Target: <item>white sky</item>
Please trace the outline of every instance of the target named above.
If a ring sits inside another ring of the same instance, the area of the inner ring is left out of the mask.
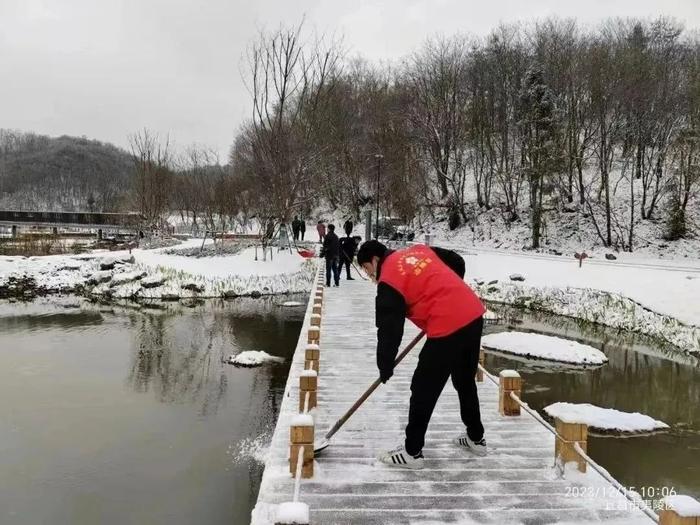
[[[34,131],[42,134],[87,136],[126,147],[129,134],[143,127],[168,135],[177,147],[196,142],[219,150],[223,161],[240,123],[250,114],[250,101],[239,74],[246,45],[261,27],[276,27],[280,22],[295,24],[306,14],[307,26],[322,32],[340,34],[351,52],[374,60],[399,58],[415,50],[428,35],[464,32],[483,35],[500,22],[527,21],[552,15],[577,18],[584,24],[615,16],[655,17],[661,14],[676,17],[689,28],[700,28],[700,0],[423,0],[351,1],[291,0],[247,2],[235,0],[0,0],[0,127]]]

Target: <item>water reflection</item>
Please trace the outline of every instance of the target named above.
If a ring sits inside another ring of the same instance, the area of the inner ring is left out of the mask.
[[[605,366],[584,371],[573,369],[546,370],[536,363],[525,364],[506,357],[493,354],[487,355],[486,367],[494,373],[506,368],[516,368],[525,378],[524,399],[534,408],[539,410],[551,403],[562,401],[593,404],[630,412],[641,412],[671,425],[671,431],[647,436],[630,438],[590,437],[589,453],[624,484],[639,487],[673,486],[679,492],[700,497],[700,370],[697,358],[681,355],[677,351],[644,337],[573,320],[539,313],[499,308],[509,321],[508,330],[530,331],[566,337],[599,348],[610,360]],[[503,326],[487,328],[488,332],[503,330]]]
[[[129,303],[118,306],[52,298],[50,302],[21,305],[0,303],[0,442],[0,524],[183,523],[246,523],[255,501],[263,467],[255,463],[232,464],[225,451],[238,441],[269,433],[274,424],[303,317],[304,308],[280,309],[275,299],[247,300],[149,308]],[[238,369],[222,362],[227,355],[245,350],[261,350],[284,358],[286,362],[255,369]]]

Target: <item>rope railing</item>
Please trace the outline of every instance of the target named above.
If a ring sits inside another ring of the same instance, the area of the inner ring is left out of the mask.
[[[303,462],[304,452],[305,447],[303,445],[299,451],[296,468],[296,473],[294,487],[293,498],[293,502],[298,502],[299,500],[300,487],[302,478],[301,474]]]
[[[625,488],[602,467],[593,460],[582,448],[579,443],[574,441],[573,448],[585,462],[607,481],[630,502],[647,516],[655,522],[659,523],[659,516],[642,500],[633,493]],[[556,429],[540,416],[540,414],[530,408],[528,404],[522,401],[513,391],[509,392],[510,398],[546,429],[558,439],[567,442],[567,440],[557,433]],[[485,367],[479,364],[478,367],[487,378],[497,385],[500,383],[497,377],[488,372]]]

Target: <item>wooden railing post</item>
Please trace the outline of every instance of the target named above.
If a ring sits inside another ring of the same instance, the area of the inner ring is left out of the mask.
[[[313,416],[306,414],[300,414],[292,418],[292,422],[290,428],[290,446],[289,463],[291,476],[296,478],[299,453],[303,454],[302,461],[301,478],[309,478],[313,476],[314,440],[314,425]]]
[[[299,411],[304,412],[305,400],[308,393],[308,410],[317,407],[317,401],[318,375],[315,370],[304,370],[300,373],[299,396]]]
[[[479,382],[483,382],[484,378],[483,371],[478,365],[476,373],[476,381]],[[485,360],[484,350],[480,348],[479,359],[479,365],[484,366]]]
[[[315,370],[318,374],[319,370],[320,352],[320,347],[316,344],[307,344],[305,351],[305,369],[310,369]]]
[[[563,421],[559,418],[555,418],[555,427],[557,434],[555,441],[555,459],[564,465],[569,462],[576,462],[578,470],[585,473],[587,465],[585,461],[574,448],[574,443],[578,443],[584,452],[587,452],[587,425],[578,423],[570,423]]]
[[[511,370],[502,370],[499,375],[499,413],[503,416],[520,416],[520,405],[513,400],[510,395],[512,392],[520,398],[522,387],[522,379],[518,372]]]
[[[664,508],[660,511],[659,518],[659,525],[700,525],[700,502],[689,496],[679,495],[672,495],[664,498],[663,503]]]
[[[307,342],[310,344],[319,344],[320,342],[320,328],[317,326],[310,326],[308,329],[308,338]]]

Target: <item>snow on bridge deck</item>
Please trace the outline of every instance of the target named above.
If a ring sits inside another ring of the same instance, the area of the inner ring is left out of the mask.
[[[653,522],[627,502],[609,483],[590,469],[587,475],[567,471],[565,480],[554,466],[554,436],[524,411],[520,417],[503,417],[498,414],[498,389],[489,379],[479,384],[479,395],[490,455],[484,458],[474,457],[452,445],[451,439],[463,431],[456,394],[449,381],[434,412],[426,437],[424,469],[412,471],[388,467],[376,461],[377,452],[403,444],[411,381],[421,344],[397,368],[392,379],[376,391],[333,438],[329,447],[315,459],[313,479],[302,479],[300,501],[309,505],[313,525],[483,523],[505,524],[590,523],[641,524]],[[378,375],[375,362],[374,285],[358,280],[325,290],[321,335],[318,407],[314,412],[317,442]],[[292,500],[294,484],[288,468],[289,421],[298,411],[299,372],[304,368],[304,351],[311,308],[310,304],[291,369],[252,521],[253,525],[274,524],[277,504]],[[404,344],[418,332],[407,322]]]

